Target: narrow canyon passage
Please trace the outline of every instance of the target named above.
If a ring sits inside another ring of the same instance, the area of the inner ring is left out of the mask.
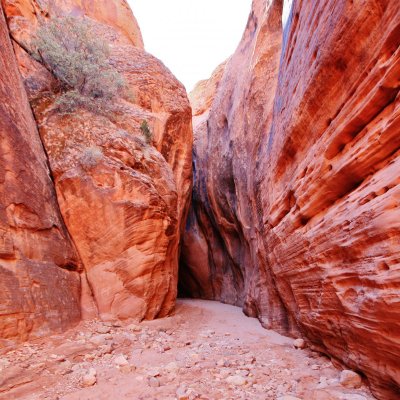
[[[199,82],[190,93],[161,60],[147,52],[132,0],[2,0],[0,4],[0,399],[49,400],[130,399],[227,400],[400,400],[400,9],[398,0],[253,0],[244,32],[234,54],[216,67],[210,78]]]
[[[349,389],[339,383],[340,371],[333,367],[328,359],[308,349],[294,349],[293,340],[262,328],[256,319],[245,317],[239,308],[215,302],[198,300],[178,300],[175,314],[171,317],[140,323],[103,323],[99,321],[86,322],[64,334],[25,344],[0,357],[0,366],[3,370],[0,380],[0,399],[53,400],[106,400],[113,399],[158,400],[213,399],[229,400],[242,399],[267,400],[324,399],[347,400],[373,400],[366,386],[348,380]]]

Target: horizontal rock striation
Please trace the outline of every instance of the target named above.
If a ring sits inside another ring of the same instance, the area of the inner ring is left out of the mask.
[[[400,12],[397,0],[354,2],[332,0],[323,2],[295,1],[283,33],[280,27],[281,2],[254,1],[246,32],[238,49],[226,66],[204,125],[207,132],[198,144],[196,131],[195,164],[203,165],[202,170],[196,172],[194,209],[195,223],[189,226],[181,269],[194,286],[207,282],[208,287],[199,295],[243,305],[248,315],[257,315],[265,326],[293,333],[300,330],[320,350],[367,377],[376,396],[381,399],[396,399],[400,396],[399,339],[400,304],[399,300],[400,174],[399,142]],[[200,247],[192,244],[192,236],[203,238],[201,252],[207,256],[208,266],[204,267],[196,258]]]

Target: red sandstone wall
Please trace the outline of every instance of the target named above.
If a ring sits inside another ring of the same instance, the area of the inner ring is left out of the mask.
[[[45,335],[55,331],[62,331],[76,324],[80,319],[80,283],[78,259],[60,216],[47,161],[21,79],[1,6],[0,9],[0,197],[0,346],[7,343]]]
[[[280,21],[281,1],[256,1],[241,44],[226,66],[207,117],[200,129],[196,124],[195,139],[195,165],[202,165],[195,172],[195,198],[187,233],[181,270],[192,287],[208,285],[199,295],[243,305],[246,313],[258,316],[265,326],[288,332],[301,331],[314,345],[337,361],[365,374],[371,383],[375,394],[382,399],[397,399],[400,394],[399,344],[400,318],[399,285],[400,216],[399,211],[400,190],[399,81],[400,8],[397,1],[295,1],[286,29],[282,34]],[[195,261],[200,249],[207,256],[208,264]]]

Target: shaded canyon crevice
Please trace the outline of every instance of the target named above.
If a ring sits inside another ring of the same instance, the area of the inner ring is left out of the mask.
[[[265,327],[294,335],[300,333],[307,337],[312,347],[329,355],[336,363],[349,366],[367,377],[376,396],[384,400],[398,398],[400,381],[399,357],[400,305],[398,294],[400,282],[399,243],[400,166],[399,162],[400,12],[397,1],[391,0],[355,2],[341,1],[294,1],[284,30],[281,21],[282,2],[255,0],[245,33],[236,52],[208,81],[200,83],[191,94],[194,118],[194,183],[193,202],[184,236],[180,270],[181,293],[240,305],[248,315],[257,316]]]

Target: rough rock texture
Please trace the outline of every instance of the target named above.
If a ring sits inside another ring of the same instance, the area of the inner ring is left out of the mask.
[[[141,33],[136,20],[126,0],[49,0],[45,1],[33,0],[0,0],[3,4],[9,25],[13,33],[13,39],[26,46],[31,39],[32,25],[35,26],[42,21],[48,18],[69,15],[77,17],[82,17],[86,16],[105,24],[112,26],[130,40],[133,45],[139,48],[143,49],[143,42]]]
[[[214,72],[210,80],[199,82],[190,94],[190,100],[192,105],[194,138],[193,147],[193,172],[194,180],[191,206],[189,212],[185,232],[183,236],[179,278],[179,290],[181,296],[189,297],[224,300],[218,294],[221,290],[221,283],[224,277],[222,266],[216,267],[212,259],[216,257],[217,250],[215,246],[216,241],[213,237],[215,232],[209,220],[211,214],[206,197],[205,183],[202,174],[206,170],[207,152],[207,123],[209,116],[209,109],[225,68],[224,62]],[[208,246],[213,246],[213,250],[208,253]],[[222,254],[219,260],[223,260]]]
[[[26,340],[30,337],[39,337],[55,331],[61,332],[77,323],[80,318],[80,291],[79,262],[60,216],[54,190],[45,156],[18,69],[3,12],[0,5],[0,194],[0,347],[10,341]]]
[[[262,242],[257,225],[258,218],[254,194],[254,173],[256,169],[256,156],[263,132],[269,129],[271,122],[271,112],[277,80],[282,37],[280,3],[266,9],[266,2],[255,2],[245,33],[236,53],[228,60],[222,79],[219,72],[212,77],[208,86],[203,83],[197,87],[191,96],[195,113],[205,110],[202,114],[194,117],[195,136],[194,157],[194,183],[193,202],[184,239],[183,262],[181,271],[182,293],[199,293],[202,298],[213,298],[245,307],[248,314],[257,315],[266,327],[284,330],[287,325],[286,314],[275,291],[270,272],[266,266],[266,252],[256,244]],[[213,101],[199,101],[201,97],[196,90],[204,90],[206,99],[212,97],[212,88],[219,86]],[[205,108],[212,102],[211,111]],[[214,82],[220,80],[219,85]]]
[[[131,31],[136,23],[123,1],[105,2],[66,2],[50,1],[43,6],[40,18],[76,13],[76,8],[92,20],[98,35],[108,41],[111,47],[111,61],[126,79],[128,96],[123,95],[113,103],[113,111],[101,116],[82,110],[72,115],[61,115],[54,110],[54,103],[57,99],[57,84],[43,67],[32,59],[24,49],[29,49],[29,40],[22,41],[19,36],[23,30],[27,38],[32,37],[38,24],[35,19],[12,17],[23,14],[26,6],[38,7],[35,1],[16,2],[4,0],[9,11],[11,36],[16,39],[15,49],[42,139],[48,155],[62,215],[84,265],[87,281],[83,279],[83,294],[82,305],[85,316],[92,317],[98,312],[103,319],[126,318],[149,319],[166,315],[173,309],[177,290],[178,251],[180,234],[186,217],[191,186],[191,158],[192,144],[191,111],[184,88],[161,63],[141,49],[141,38]],[[146,119],[154,134],[154,146],[147,144],[140,131],[140,123]],[[109,6],[115,13],[108,13]]]
[[[143,322],[139,324],[121,323],[116,326],[100,321],[86,321],[65,333],[4,350],[0,354],[0,400],[35,400],[44,398],[66,400],[130,399],[185,400],[190,399],[313,400],[374,400],[367,388],[356,381],[349,371],[341,374],[326,358],[308,349],[300,350],[293,349],[293,340],[262,328],[256,319],[244,317],[239,308],[211,301],[185,299],[177,301],[176,312],[169,318]]]
[[[200,295],[243,305],[248,314],[257,315],[266,326],[290,332],[298,329],[311,340],[316,348],[367,376],[377,397],[385,400],[400,398],[400,370],[398,360],[400,355],[399,246],[400,157],[399,80],[400,9],[396,0],[354,2],[331,0],[320,2],[295,1],[283,35],[280,31],[281,1],[255,1],[245,35],[238,50],[228,63],[214,99],[208,120],[204,122],[207,131],[201,144],[196,142],[195,155],[206,154],[201,160],[196,159],[194,164],[203,166],[196,173],[194,205],[185,244],[183,271],[187,270],[191,285],[202,287],[202,282],[210,282]],[[198,258],[199,248],[208,260],[207,266]]]

